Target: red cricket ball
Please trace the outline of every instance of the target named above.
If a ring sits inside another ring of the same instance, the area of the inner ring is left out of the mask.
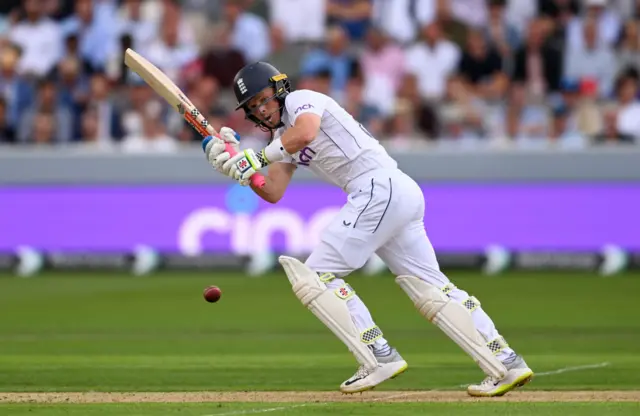
[[[220,289],[216,286],[208,286],[204,291],[204,296],[205,300],[212,303],[217,302],[220,298],[222,293]]]

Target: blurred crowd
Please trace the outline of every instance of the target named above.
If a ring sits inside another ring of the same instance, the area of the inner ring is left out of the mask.
[[[123,51],[131,46],[167,73],[187,94],[217,129],[225,124],[254,140],[269,138],[234,109],[235,101],[231,89],[234,73],[247,63],[264,59],[289,75],[295,88],[308,88],[331,95],[384,143],[401,149],[424,143],[514,143],[522,147],[554,146],[574,148],[613,143],[640,143],[640,0],[1,0],[0,5],[0,143],[17,145],[82,143],[95,148],[168,152],[201,139],[149,88],[123,65]]]

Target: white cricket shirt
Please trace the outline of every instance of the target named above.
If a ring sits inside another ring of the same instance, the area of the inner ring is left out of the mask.
[[[345,189],[349,182],[367,172],[379,169],[397,169],[397,163],[368,131],[332,98],[326,95],[309,90],[298,90],[288,94],[285,100],[285,108],[283,112],[283,122],[285,126],[278,130],[275,136],[280,137],[286,129],[294,125],[296,118],[305,113],[311,113],[321,116],[320,131],[314,140],[306,147],[287,158],[284,162],[307,167],[322,179]]]

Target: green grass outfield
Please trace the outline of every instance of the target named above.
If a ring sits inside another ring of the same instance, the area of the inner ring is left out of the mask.
[[[409,362],[409,372],[377,388],[375,399],[365,393],[355,402],[333,403],[329,400],[290,401],[285,391],[332,392],[356,370],[355,362],[344,346],[297,301],[283,273],[255,279],[220,273],[165,274],[142,278],[104,274],[50,274],[28,279],[0,276],[0,415],[211,415],[264,413],[277,415],[362,414],[368,415],[441,413],[466,415],[507,414],[587,415],[640,414],[640,392],[628,402],[604,401],[599,391],[640,390],[640,274],[630,274],[607,278],[581,273],[514,273],[492,278],[473,273],[450,273],[455,283],[478,298],[512,346],[522,353],[538,375],[522,392],[539,393],[534,403],[512,394],[513,401],[484,400],[479,403],[460,400],[390,403],[383,394],[397,395],[399,391],[463,391],[461,385],[481,380],[482,374],[475,364],[436,328],[423,319],[390,276],[371,277],[353,276],[348,280],[365,301],[387,337]],[[30,403],[17,403],[8,392],[203,392],[238,392],[238,400],[180,403],[74,403],[39,403],[47,396],[33,395]],[[592,396],[579,402],[540,402],[546,391],[592,391]],[[204,302],[201,291],[211,283],[220,286],[224,293],[217,305]],[[243,391],[272,392],[269,400],[243,398]]]

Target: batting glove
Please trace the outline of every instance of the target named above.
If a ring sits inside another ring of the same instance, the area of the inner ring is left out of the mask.
[[[236,154],[241,152],[239,145],[240,135],[232,129],[228,127],[222,127],[219,133],[219,137],[226,143],[231,145]],[[219,155],[215,160],[215,164],[218,170],[222,171],[222,167],[225,162],[230,159],[231,155],[227,152],[226,152]],[[222,172],[227,176],[228,172]]]
[[[232,157],[223,164],[222,169],[223,172],[228,172],[227,175],[234,179],[238,180],[242,183],[246,183],[251,177],[255,173],[268,165],[268,163],[262,151],[257,154],[252,149],[248,149]]]
[[[226,153],[225,147],[225,142],[220,138],[211,136],[207,136],[202,143],[203,152],[204,151],[208,161],[215,169],[223,173],[220,165],[215,160],[222,154]]]

